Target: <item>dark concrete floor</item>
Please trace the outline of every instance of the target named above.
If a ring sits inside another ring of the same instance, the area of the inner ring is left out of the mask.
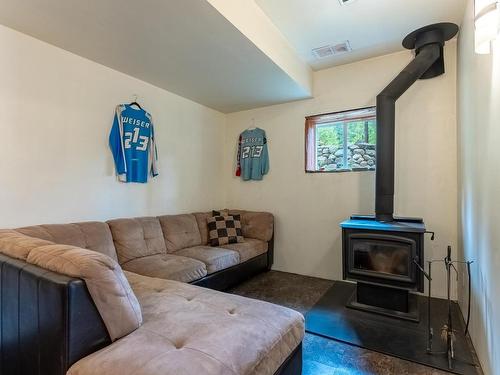
[[[422,375],[444,375],[449,373],[437,370],[421,365],[382,354],[306,333],[303,344],[303,375],[366,375],[371,374],[384,375],[388,374],[403,375],[409,374]],[[252,298],[263,300],[281,305],[297,310],[304,314],[308,311],[331,286],[333,282],[328,280],[275,271],[271,271],[259,275],[229,291],[232,293]]]

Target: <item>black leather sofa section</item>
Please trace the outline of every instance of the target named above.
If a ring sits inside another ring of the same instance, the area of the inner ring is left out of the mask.
[[[107,345],[111,342],[103,322],[89,294],[84,281],[49,271],[0,254],[0,375],[63,375],[73,363]]]
[[[302,372],[302,342],[290,355],[287,359],[280,367],[275,373],[274,375],[300,375]]]

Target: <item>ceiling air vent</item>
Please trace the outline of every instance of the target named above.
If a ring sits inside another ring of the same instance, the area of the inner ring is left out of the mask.
[[[312,52],[315,57],[320,59],[335,55],[334,54],[334,51],[332,46],[325,46],[317,48],[316,48],[312,50]]]
[[[353,49],[351,49],[349,41],[347,41],[334,45],[329,45],[313,49],[312,53],[316,58],[321,59],[333,56],[334,55],[350,52]]]
[[[339,0],[339,3],[342,5],[346,5],[354,2],[357,0]]]
[[[338,45],[333,46],[334,53],[336,54],[340,54],[352,51],[349,41],[345,41],[345,42],[337,44]]]

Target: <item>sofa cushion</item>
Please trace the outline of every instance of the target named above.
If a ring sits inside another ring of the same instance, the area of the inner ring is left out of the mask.
[[[195,216],[198,226],[200,232],[201,240],[201,245],[207,245],[208,243],[208,234],[207,219],[213,216],[211,212],[198,212],[193,214]]]
[[[182,214],[180,215],[165,215],[159,217],[168,253],[169,252],[174,252],[186,248],[201,245],[201,237],[196,218],[193,214]]]
[[[243,235],[245,237],[259,239],[265,241],[270,241],[273,235],[274,227],[274,217],[271,213],[265,212],[248,211],[233,209],[222,209],[224,210],[213,211],[214,214],[219,213],[224,216],[233,215],[241,215],[241,219]]]
[[[212,210],[212,217],[221,216],[227,217],[231,217],[235,220],[239,222],[239,224],[241,229],[241,214],[233,212],[234,213],[229,214],[229,210],[225,209],[220,211]],[[236,241],[239,242],[244,242],[242,241]]]
[[[34,237],[60,244],[70,245],[86,249],[93,250],[108,256],[117,261],[116,252],[110,230],[107,224],[103,222],[80,222],[82,223],[62,224],[56,224],[40,225],[18,228],[17,231],[28,236]]]
[[[0,252],[8,256],[13,258],[22,260],[26,260],[29,254],[34,248],[42,246],[50,245],[55,243],[49,241],[40,239],[25,235],[14,230],[4,229],[0,231]]]
[[[235,219],[241,222],[241,213],[236,213],[236,211],[234,211],[230,213],[228,209],[224,209],[219,211],[215,210],[212,210],[212,217],[219,216],[231,216]],[[242,210],[241,212],[243,212]]]
[[[304,318],[300,313],[283,307],[260,301],[167,280],[152,279],[125,273],[143,308],[144,324],[135,332],[105,348],[80,360],[69,369],[68,375],[92,375],[96,374],[119,375],[139,374],[144,375],[171,374],[180,375],[202,374],[233,375],[272,375],[300,343],[304,335]]]
[[[243,242],[243,239],[240,220],[232,216],[215,216],[207,219],[207,224],[209,232],[209,241],[211,246],[217,246],[234,243]]]
[[[158,218],[154,217],[137,217],[139,218],[119,219],[111,220],[107,222],[111,230],[119,261],[122,265],[131,260],[147,256],[166,253],[166,248],[161,227]]]
[[[212,216],[228,216],[229,214],[229,210],[227,209],[222,209],[218,210],[212,210],[211,215]]]
[[[233,250],[238,252],[240,256],[240,262],[242,263],[250,259],[267,252],[268,248],[268,243],[264,241],[256,239],[250,238],[245,238],[245,242],[241,243],[231,244],[221,246],[222,248],[227,249]]]
[[[197,280],[207,275],[207,269],[205,264],[198,260],[182,256],[170,254],[158,254],[134,259],[124,264],[123,268],[128,271],[147,276],[174,280],[184,282],[189,282]]]
[[[141,308],[134,293],[130,287],[129,283],[122,270],[116,261],[105,255],[97,252],[68,245],[55,244],[34,248],[28,255],[27,262],[49,270],[85,280],[88,290],[101,316],[110,336],[113,341],[130,333],[139,327],[142,322]]]
[[[266,242],[270,241],[273,235],[274,229],[274,217],[271,213],[265,212],[259,212],[236,210],[229,210],[229,214],[241,214],[241,219],[243,235],[246,238],[252,238],[261,240]]]
[[[230,267],[239,264],[240,260],[240,257],[238,252],[227,249],[203,246],[197,246],[180,250],[174,253],[173,254],[196,259],[204,263],[207,269],[207,273],[210,274]]]

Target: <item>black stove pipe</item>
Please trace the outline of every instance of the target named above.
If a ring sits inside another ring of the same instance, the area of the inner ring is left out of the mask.
[[[395,104],[397,99],[431,67],[440,58],[440,46],[437,44],[431,44],[424,47],[416,57],[403,70],[376,98],[377,114],[377,144],[376,148],[377,154],[376,183],[376,219],[379,221],[393,221],[394,205],[394,176],[395,154]]]
[[[401,72],[376,98],[377,114],[377,143],[376,150],[377,154],[376,177],[376,201],[375,206],[376,220],[389,222],[394,221],[394,182],[395,148],[395,101],[418,80],[436,77],[444,73],[444,67],[443,48],[445,41],[451,39],[458,31],[458,26],[451,23],[441,23],[424,27],[408,35],[403,42],[404,48],[415,49],[416,56]]]

